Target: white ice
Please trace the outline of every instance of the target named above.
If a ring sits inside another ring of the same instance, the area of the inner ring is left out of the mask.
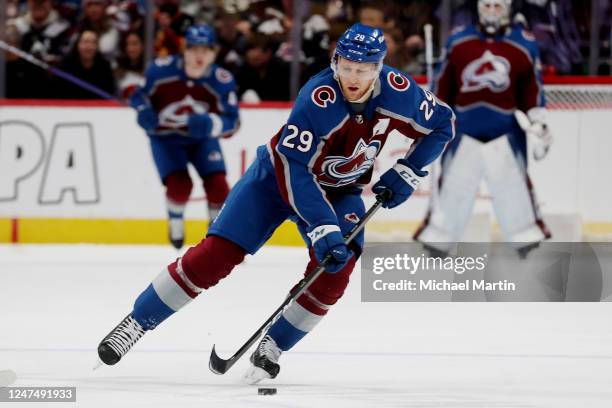
[[[281,358],[281,373],[277,379],[266,384],[279,390],[276,396],[258,396],[256,387],[242,385],[239,380],[247,364],[247,355],[222,377],[208,371],[208,356],[214,342],[222,358],[234,352],[282,301],[288,289],[300,278],[306,258],[303,248],[266,248],[237,268],[232,275],[143,338],[117,366],[91,371],[97,359],[95,350],[100,339],[128,313],[136,296],[177,253],[168,247],[100,246],[18,246],[0,246],[0,369],[14,369],[18,375],[16,386],[76,386],[78,407],[351,407],[606,407],[612,406],[612,303],[361,303],[358,268],[343,299],[308,337]]]

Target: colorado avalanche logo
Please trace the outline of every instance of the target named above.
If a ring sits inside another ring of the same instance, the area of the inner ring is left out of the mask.
[[[198,101],[192,98],[190,94],[182,99],[182,100],[169,104],[159,112],[159,121],[161,127],[172,128],[176,129],[186,127],[189,116],[193,113],[199,114],[207,112],[209,107],[208,104]]]
[[[332,87],[324,85],[319,87],[315,88],[311,95],[312,101],[318,106],[322,108],[326,108],[328,104],[336,102],[336,92]]]
[[[338,187],[348,185],[354,182],[371,168],[381,147],[381,143],[378,139],[367,144],[360,138],[351,156],[346,157],[342,156],[329,156],[323,162],[321,168],[321,172],[318,178],[319,183],[326,186]]]
[[[218,81],[223,84],[227,84],[231,82],[232,80],[232,76],[230,72],[222,68],[217,68],[215,72],[215,76]]]
[[[344,215],[344,219],[349,222],[354,223],[352,224],[357,224],[360,220],[359,216],[355,213],[353,212],[354,213],[349,213]]]
[[[461,75],[462,81],[461,92],[476,92],[484,89],[488,89],[496,93],[500,93],[508,89],[510,85],[510,70],[511,66],[508,60],[504,57],[493,54],[491,51],[487,50],[483,55],[466,66]]]
[[[394,89],[401,92],[406,91],[410,87],[410,83],[408,79],[402,75],[398,73],[392,71],[387,74],[387,80],[390,86]]]

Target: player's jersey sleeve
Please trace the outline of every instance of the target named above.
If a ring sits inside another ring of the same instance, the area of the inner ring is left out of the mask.
[[[518,78],[516,85],[517,93],[517,108],[525,112],[535,107],[544,107],[546,102],[545,100],[541,69],[541,63],[538,46],[532,34],[521,29],[515,29],[519,31],[514,33],[513,40],[516,42],[528,52],[531,65],[528,69],[524,70]]]
[[[452,109],[431,92],[421,87],[410,77],[392,68],[385,67],[382,74],[387,79],[383,83],[383,106],[377,109],[381,113],[394,119],[398,131],[404,135],[415,140],[406,156],[412,165],[421,169],[435,160],[442,152],[448,142],[454,138],[455,132],[455,115]]]
[[[281,190],[289,203],[297,214],[311,229],[320,225],[339,224],[333,208],[319,184],[313,170],[314,164],[320,154],[325,142],[321,135],[312,111],[314,108],[310,98],[304,98],[303,91],[298,98],[287,122],[279,136],[275,148],[275,156],[281,161],[276,165],[277,176]]]
[[[222,109],[219,113],[209,113],[213,123],[213,127],[211,133],[212,137],[221,137],[226,138],[231,136],[239,129],[239,107],[236,89],[236,83],[231,73],[223,68],[216,67],[214,74],[217,80],[220,102]]]
[[[454,138],[455,134],[455,116],[453,110],[430,91],[426,90],[419,86],[416,86],[412,103],[414,103],[414,129],[424,135],[417,139],[405,157],[411,164],[420,169],[433,162],[443,151],[448,142]]]

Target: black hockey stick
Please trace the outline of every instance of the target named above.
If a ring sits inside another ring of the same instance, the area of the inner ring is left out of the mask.
[[[221,375],[226,373],[235,363],[262,335],[266,331],[268,327],[283,311],[288,304],[298,298],[308,287],[312,282],[324,272],[326,266],[330,261],[333,256],[327,255],[314,271],[310,274],[302,279],[292,290],[289,295],[285,300],[276,310],[236,353],[227,360],[220,358],[216,353],[214,344],[210,355],[209,366],[210,370],[215,373]],[[386,190],[385,192],[378,196],[375,203],[345,237],[345,244],[349,244],[358,234],[381,206],[390,197],[390,191]]]

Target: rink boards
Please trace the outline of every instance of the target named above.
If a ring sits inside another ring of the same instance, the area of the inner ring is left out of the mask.
[[[65,103],[61,106],[32,102],[0,106],[0,237],[0,242],[165,243],[166,239],[164,192],[153,163],[147,137],[137,125],[134,110],[107,103]],[[612,173],[608,152],[612,151],[612,117],[609,110],[552,110],[549,121],[556,141],[545,161],[530,163],[530,171],[544,216],[576,220],[585,237],[605,237],[612,232],[611,191],[606,186],[605,176]],[[241,130],[231,138],[222,141],[230,184],[234,184],[252,161],[257,147],[267,142],[288,117],[289,104],[270,104],[262,107],[244,107],[241,112]],[[380,234],[408,236],[425,214],[429,200],[430,183],[426,183],[419,193],[398,209],[379,212],[370,230]],[[206,203],[201,183],[196,181],[187,214],[187,242],[196,242],[204,235],[206,226]],[[396,132],[389,139],[376,164],[374,180],[409,149],[411,141]],[[270,241],[277,245],[298,245],[302,242],[294,227],[287,222]],[[488,223],[489,203],[486,188],[482,188],[475,212]],[[369,204],[374,199],[367,188],[364,196]]]

